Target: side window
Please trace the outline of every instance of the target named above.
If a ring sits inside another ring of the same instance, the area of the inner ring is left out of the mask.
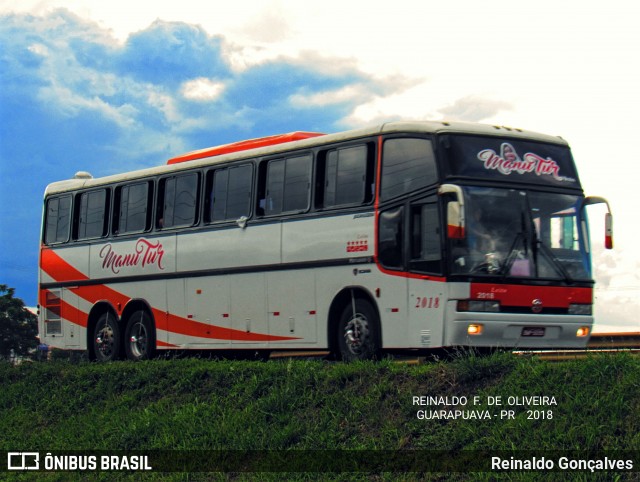
[[[208,173],[207,178],[207,205],[205,211],[205,222],[216,222],[230,220],[236,220],[243,216],[249,216],[250,212],[253,178],[253,169],[251,164],[234,167],[217,169]]]
[[[434,150],[431,141],[426,139],[408,138],[397,138],[384,141],[383,151],[381,189],[381,200],[387,200],[419,189],[428,186],[437,182],[437,175]]]
[[[379,220],[379,238],[378,255],[380,263],[387,268],[399,269],[403,269],[404,263],[403,257],[404,245],[404,206],[400,206],[380,213]]]
[[[158,228],[168,228],[182,226],[191,226],[196,223],[197,215],[197,201],[199,197],[199,173],[194,172],[190,173],[162,179],[160,182],[157,211],[157,220],[156,224]]]
[[[410,269],[414,271],[437,274],[441,274],[442,270],[441,265],[441,242],[439,212],[437,203],[435,197],[417,202],[411,205],[410,230]]]
[[[86,192],[79,195],[77,218],[77,239],[85,239],[98,238],[106,236],[108,231],[109,190],[104,189],[96,191]]]
[[[259,203],[264,214],[268,216],[291,212],[302,212],[308,209],[310,197],[311,177],[312,159],[311,155],[293,157],[268,161],[266,171],[266,186],[264,199]]]
[[[114,220],[114,233],[119,234],[141,232],[148,231],[151,227],[151,208],[152,186],[151,182],[144,181],[119,187],[116,191],[116,204],[117,208],[115,212],[116,216]]]
[[[284,186],[285,164],[285,160],[277,160],[273,161],[269,161],[267,169],[266,200],[264,208],[265,215],[270,215],[279,214],[283,209]]]
[[[311,182],[311,168],[312,164],[310,155],[286,159],[285,181],[284,185],[285,191],[284,195],[283,212],[296,212],[308,210],[309,202]]]
[[[323,208],[330,207],[348,205],[361,204],[367,200],[367,181],[368,167],[367,146],[363,145],[328,151],[326,159]]]
[[[71,208],[71,195],[49,198],[46,205],[46,215],[45,238],[44,240],[46,244],[52,244],[65,242],[69,240]]]
[[[226,219],[235,220],[243,216],[249,216],[252,196],[253,174],[253,169],[251,165],[246,165],[229,169],[229,180],[226,207]]]

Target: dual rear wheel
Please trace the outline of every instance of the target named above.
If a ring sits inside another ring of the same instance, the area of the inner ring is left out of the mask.
[[[121,333],[121,328],[115,315],[107,311],[99,317],[94,327],[92,341],[92,356],[96,361],[105,362],[117,360],[125,356],[130,360],[141,360],[154,358],[156,346],[156,340],[154,323],[147,311],[142,309],[134,312],[128,317],[123,337]]]

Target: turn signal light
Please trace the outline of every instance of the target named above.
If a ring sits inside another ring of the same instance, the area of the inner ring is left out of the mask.
[[[590,332],[590,328],[588,327],[581,327],[577,330],[576,335],[578,337],[584,337],[588,336]]]
[[[483,331],[483,325],[481,324],[469,324],[468,327],[467,331],[469,335],[481,335]]]

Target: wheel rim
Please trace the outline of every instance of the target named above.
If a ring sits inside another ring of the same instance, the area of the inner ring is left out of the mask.
[[[111,359],[114,353],[116,340],[115,339],[115,334],[112,326],[106,321],[103,326],[97,331],[95,340],[96,350],[102,359]]]
[[[132,327],[130,336],[129,341],[130,350],[133,355],[137,358],[141,358],[145,356],[147,352],[147,347],[148,337],[147,330],[143,322],[141,321],[135,323]]]
[[[360,313],[356,313],[345,325],[344,334],[344,338],[346,346],[351,353],[355,355],[361,355],[366,349],[369,338],[369,324],[367,318]]]

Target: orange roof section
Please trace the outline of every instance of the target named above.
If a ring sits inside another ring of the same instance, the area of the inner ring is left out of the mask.
[[[246,140],[219,146],[211,147],[191,152],[172,158],[167,161],[168,165],[194,160],[253,149],[306,139],[321,136],[326,134],[311,132],[303,132],[297,131],[294,132]]]

